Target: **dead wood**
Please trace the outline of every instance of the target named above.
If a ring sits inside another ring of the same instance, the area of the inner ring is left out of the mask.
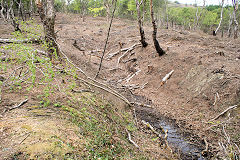
[[[19,144],[21,144],[30,136],[31,132],[29,132]]]
[[[152,130],[152,132],[158,136],[162,141],[163,139],[162,135],[155,130],[154,127],[153,127],[147,122],[143,120],[142,119],[142,123]],[[164,132],[164,133],[166,132],[162,129]]]
[[[203,155],[206,156],[208,152],[208,147],[209,145],[206,139],[207,138],[204,138],[205,148],[202,152]]]
[[[148,108],[155,108],[153,106],[146,104],[135,102],[130,102],[132,105],[136,105]]]
[[[133,47],[132,47],[125,51],[125,53],[118,58],[117,65],[118,67],[118,65],[121,61],[121,59],[125,58],[127,54],[128,53],[135,49],[136,46],[135,46]]]
[[[141,73],[141,70],[139,70],[137,71],[131,75],[129,75],[126,79],[127,84],[136,74],[137,76],[140,71]]]
[[[136,62],[137,60],[137,58],[132,58],[130,59],[129,59],[125,61],[123,61],[123,63],[132,62]]]
[[[126,128],[126,133],[127,131],[129,141],[137,148],[139,148],[139,146],[131,139],[131,135],[127,129]]]
[[[171,148],[168,144],[167,138],[168,136],[168,130],[165,131],[161,125],[160,128],[161,132],[165,135],[164,136],[163,138],[162,135],[153,128],[155,127],[152,126],[147,122],[143,120],[142,119],[142,123],[152,130],[153,133],[157,135],[160,139],[160,140],[164,142],[164,143],[171,153],[173,152]]]
[[[80,68],[73,63],[66,55],[62,50],[60,45],[59,45],[56,40],[55,42],[58,46],[60,52],[63,57],[61,58],[65,58],[67,62],[68,62],[74,67],[78,70],[75,71],[77,71],[84,75],[85,77],[86,78],[82,78],[79,76],[75,78],[77,79],[87,84],[101,89],[107,92],[112,94],[117,97],[130,106],[132,106],[132,104],[126,99],[128,98],[126,98],[115,90],[110,87],[107,85],[92,78],[86,75],[86,73]],[[70,73],[66,73],[71,75],[73,74]],[[75,75],[73,76],[75,77]]]
[[[20,107],[26,103],[27,103],[28,99],[25,99],[25,100],[19,103],[19,104],[8,109],[10,112],[12,110]]]
[[[124,48],[116,52],[108,54],[108,57],[107,55],[106,59],[110,59],[114,57],[122,52],[135,49],[135,47],[142,45],[139,43],[137,43],[127,48]],[[121,52],[120,53],[120,51],[121,51]]]
[[[233,105],[235,106],[231,106],[229,107],[221,113],[211,120],[209,121],[213,121],[216,120],[230,110],[234,109],[240,106],[240,105]]]
[[[84,89],[78,90],[72,89],[72,92],[78,93],[89,92],[94,93],[94,91],[88,89]]]
[[[15,39],[0,39],[0,43],[39,43],[42,41],[39,39],[32,38],[28,39],[19,40]]]
[[[173,69],[172,71],[165,75],[165,77],[163,78],[161,82],[161,86],[170,78],[174,71]]]

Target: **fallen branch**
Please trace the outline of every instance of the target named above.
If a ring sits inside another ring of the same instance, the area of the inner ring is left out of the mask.
[[[19,40],[15,39],[0,39],[0,43],[39,43],[42,41],[39,39],[32,38],[28,39]]]
[[[173,69],[172,71],[165,75],[165,76],[162,80],[160,85],[163,86],[161,85],[165,85],[163,84],[167,82],[166,81],[170,78],[174,71]]]
[[[213,105],[214,107],[216,105],[217,101],[217,99],[220,99],[219,95],[216,91],[215,99]]]
[[[133,105],[136,105],[149,108],[155,108],[150,105],[145,104],[136,102],[129,102]]]
[[[202,152],[203,155],[206,156],[208,152],[208,147],[209,145],[206,139],[207,138],[204,138],[205,148]]]
[[[211,120],[209,121],[213,121],[216,120],[227,112],[232,109],[234,109],[240,106],[238,105],[233,105],[235,106],[231,106],[229,107],[217,116]]]
[[[76,93],[89,92],[94,93],[94,91],[88,89],[84,89],[78,90],[72,89],[72,91]]]
[[[26,137],[18,144],[21,144],[30,136],[31,132],[26,135]]]
[[[86,73],[80,68],[75,65],[66,55],[62,50],[60,45],[58,44],[56,40],[55,41],[55,42],[57,45],[59,49],[59,50],[66,60],[77,69],[77,71],[82,73],[87,79],[88,80],[86,80],[82,78],[78,77],[75,79],[78,79],[86,83],[87,84],[94,86],[103,90],[107,91],[107,92],[112,94],[124,101],[124,102],[130,106],[132,106],[128,100],[122,95],[107,85],[92,78],[86,75]],[[72,75],[69,73],[68,73],[68,74]],[[90,82],[91,81],[93,82]]]
[[[126,132],[128,133],[128,138],[131,143],[137,148],[139,148],[139,146],[131,139],[131,135],[126,128]]]
[[[37,49],[34,49],[35,52],[36,50],[36,52],[48,57],[48,53],[45,52]]]
[[[9,111],[20,107],[25,104],[28,100],[29,99],[26,99],[20,103],[19,104],[8,109]]]
[[[163,139],[163,138],[160,133],[159,133],[147,122],[143,120],[142,119],[142,123],[152,130],[152,132],[158,136],[162,141]],[[162,129],[164,128],[161,128],[162,131],[164,131],[164,133],[166,132]]]
[[[121,61],[121,59],[123,59],[127,54],[128,53],[132,51],[132,49],[133,51],[135,47],[136,46],[132,47],[125,51],[125,53],[118,58],[117,65],[118,67],[118,65]]]
[[[139,43],[137,43],[127,48],[124,48],[116,52],[108,54],[108,57],[107,55],[106,59],[110,59],[114,57],[122,52],[135,49],[136,46],[140,46],[142,44]]]
[[[142,71],[140,70],[138,70],[138,71],[131,75],[129,75],[126,79],[127,84],[132,78],[140,72]]]

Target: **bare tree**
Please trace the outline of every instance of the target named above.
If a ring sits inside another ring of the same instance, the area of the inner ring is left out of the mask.
[[[206,0],[203,0],[203,5],[201,10],[199,14],[198,15],[199,9],[197,6],[196,16],[195,23],[195,30],[197,28],[199,24],[199,19],[201,18],[204,8],[205,10]],[[196,1],[195,0],[195,2],[196,2]]]
[[[215,34],[213,35],[216,35],[221,25],[221,24],[223,17],[224,1],[225,0],[222,0],[221,7],[222,7],[221,11],[221,15],[219,24],[215,31]]]
[[[108,23],[110,19],[109,19],[111,15],[111,9],[113,5],[113,1],[111,0],[104,0],[104,5],[106,9],[107,17],[107,19]]]
[[[48,46],[49,58],[52,59],[53,55],[55,52],[56,50],[56,53],[59,57],[59,51],[58,46],[56,42],[56,37],[54,29],[55,21],[55,15],[54,4],[54,0],[36,0],[36,3],[41,20],[43,25],[44,31],[45,39],[48,44]]]
[[[161,56],[165,54],[165,52],[160,46],[158,41],[157,40],[157,28],[154,16],[153,5],[152,0],[150,0],[150,7],[151,19],[153,28],[153,32],[152,36],[154,44],[156,50],[160,57]]]
[[[15,0],[15,1],[18,6],[18,17],[22,17],[22,20],[26,20],[24,18],[24,10],[22,0]]]
[[[148,46],[148,44],[145,39],[145,35],[143,27],[143,16],[141,16],[141,13],[140,8],[143,3],[143,0],[141,0],[140,4],[139,1],[140,0],[135,0],[136,4],[137,14],[138,22],[139,30],[141,38],[140,42],[141,42],[143,48],[144,46],[144,48]]]

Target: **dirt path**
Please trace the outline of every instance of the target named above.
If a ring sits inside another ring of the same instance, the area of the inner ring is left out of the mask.
[[[143,96],[151,100],[155,110],[162,116],[167,117],[175,121],[180,128],[199,136],[202,141],[205,136],[207,140],[211,145],[211,150],[219,150],[217,142],[222,138],[222,126],[218,123],[227,121],[227,132],[235,143],[239,145],[240,134],[239,136],[240,126],[239,116],[240,108],[229,112],[230,116],[222,116],[217,121],[206,123],[210,120],[230,106],[239,103],[240,95],[240,72],[239,68],[240,64],[240,45],[239,40],[234,41],[231,39],[215,37],[210,36],[203,33],[194,33],[172,29],[166,30],[160,30],[158,36],[159,41],[164,50],[167,50],[167,54],[161,57],[157,57],[151,42],[151,27],[145,27],[146,40],[151,44],[145,49],[138,47],[131,52],[117,65],[118,59],[122,53],[109,60],[105,59],[100,77],[104,81],[112,85],[116,88],[120,88],[124,90],[131,88],[134,94]],[[60,41],[64,51],[70,56],[73,61],[86,71],[87,75],[94,76],[98,67],[106,36],[106,32],[108,26],[104,18],[87,18],[86,22],[82,22],[78,15],[74,15],[70,18],[63,15],[58,15],[57,20],[58,40]],[[139,42],[139,37],[136,25],[134,21],[116,19],[114,22],[107,50],[107,54],[119,51],[119,43],[123,43],[123,48],[128,47]],[[172,77],[162,86],[160,86],[161,79],[172,70],[174,70]],[[128,83],[125,78],[138,71],[140,71]],[[79,49],[73,46],[75,40]]]

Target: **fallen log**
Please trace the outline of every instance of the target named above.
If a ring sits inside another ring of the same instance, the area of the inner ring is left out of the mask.
[[[39,39],[32,38],[20,40],[16,39],[1,39],[0,37],[0,43],[39,43],[42,41]]]

